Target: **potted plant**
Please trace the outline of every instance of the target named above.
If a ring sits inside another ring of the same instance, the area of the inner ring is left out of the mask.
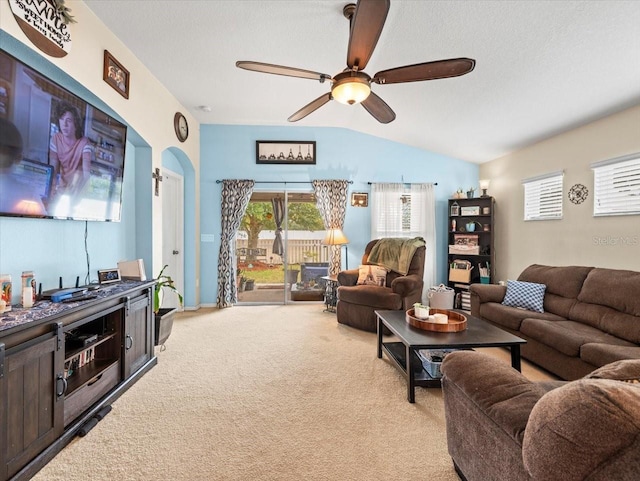
[[[415,317],[422,319],[426,319],[429,317],[430,313],[429,306],[422,305],[421,303],[414,303],[414,313]]]
[[[468,199],[469,198],[470,199],[474,197],[475,189],[475,187],[471,187],[467,190],[466,194]]]
[[[165,288],[173,291],[177,294],[181,307],[183,303],[183,297],[176,288],[173,280],[169,275],[165,275],[164,272],[168,265],[164,265],[156,280],[156,284],[154,288],[154,306],[155,328],[155,346],[160,345],[164,343],[171,333],[173,322],[177,308],[161,308],[161,294]]]

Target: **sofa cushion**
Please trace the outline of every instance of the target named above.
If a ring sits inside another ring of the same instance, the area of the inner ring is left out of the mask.
[[[339,301],[344,301],[353,304],[357,304],[371,307],[375,309],[388,310],[396,310],[401,309],[403,305],[403,301],[401,296],[393,292],[391,288],[367,285],[362,286],[340,286],[337,291]]]
[[[598,329],[576,321],[551,321],[540,319],[527,318],[522,321],[520,330],[523,335],[548,346],[568,356],[575,357],[579,357],[581,347],[587,343],[597,342],[618,345],[628,345],[628,342],[607,334]]]
[[[569,319],[578,321],[584,323],[622,339],[638,344],[640,344],[640,318],[614,309],[604,305],[592,304],[578,301],[572,308],[569,315]],[[635,295],[639,297],[637,293]]]
[[[548,481],[560,479],[564,481],[593,480],[636,480],[640,467],[640,435],[640,386],[603,379],[584,379],[568,383],[544,395],[532,409],[523,440],[523,463],[533,480]]]
[[[384,287],[386,282],[387,269],[381,266],[373,265],[360,265],[359,268],[359,274],[358,279],[356,283],[358,285],[372,285]]]
[[[630,343],[627,345],[614,345],[602,343],[587,343],[582,346],[580,350],[580,358],[591,365],[599,367],[616,361],[628,359],[640,359],[640,346]]]
[[[640,273],[632,271],[597,268],[590,271],[577,298],[581,302],[606,306],[626,314],[633,316],[640,317]]]
[[[544,312],[543,304],[546,285],[542,284],[519,281],[507,280],[507,286],[506,293],[504,298],[502,304],[507,306],[525,309],[536,312]]]
[[[545,292],[544,305],[545,312],[551,312],[565,318],[569,318],[569,313],[571,308],[576,301],[576,299],[588,274],[593,268],[591,267],[569,266],[563,267],[547,266],[534,264],[526,268],[519,276],[517,280],[545,284],[547,287]]]
[[[517,443],[521,445],[529,413],[535,404],[547,391],[536,383],[530,381],[506,363],[498,361],[495,357],[476,351],[461,351],[453,351],[445,357],[441,367],[443,375],[443,394],[445,398],[450,390],[444,387],[445,384],[456,386],[457,390],[469,398],[482,414],[486,416]]]
[[[543,284],[547,286],[546,293],[554,294],[565,298],[574,299],[578,297],[584,282],[587,276],[594,267],[568,266],[564,266],[558,267],[533,264],[522,271],[517,280]]]
[[[506,306],[496,302],[488,302],[480,305],[479,310],[479,317],[486,319],[495,324],[505,327],[514,331],[520,330],[522,320],[526,318],[537,318],[557,321],[566,319],[549,312],[538,313],[518,308]]]
[[[599,368],[584,377],[586,379],[608,379],[634,383],[640,383],[640,359],[626,359],[624,360],[616,361]]]

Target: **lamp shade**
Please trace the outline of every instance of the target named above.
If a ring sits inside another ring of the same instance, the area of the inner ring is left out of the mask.
[[[488,189],[490,184],[490,180],[486,179],[482,180],[479,180],[479,183],[480,189],[484,189],[484,190]]]
[[[334,229],[328,229],[325,237],[322,244],[331,245],[343,245],[349,242],[344,234],[341,229],[338,228]]]

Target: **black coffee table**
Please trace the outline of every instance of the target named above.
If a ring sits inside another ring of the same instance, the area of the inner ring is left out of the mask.
[[[422,364],[415,351],[423,349],[457,349],[491,347],[510,347],[512,367],[520,371],[521,367],[520,348],[526,341],[467,313],[463,313],[467,318],[467,330],[451,333],[426,331],[414,327],[407,323],[405,317],[406,313],[400,309],[393,311],[375,311],[377,318],[377,357],[382,358],[383,351],[387,353],[388,357],[403,374],[407,380],[407,398],[410,403],[415,402],[415,387],[441,387],[440,379],[433,378],[422,368]],[[383,326],[387,327],[399,340],[399,342],[383,342]]]

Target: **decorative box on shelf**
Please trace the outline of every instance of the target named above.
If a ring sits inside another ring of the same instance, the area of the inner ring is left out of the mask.
[[[480,251],[480,247],[476,245],[477,246],[465,245],[449,245],[449,254],[470,255],[479,255]]]
[[[462,206],[460,210],[461,210],[461,215],[464,216],[476,216],[480,215],[480,207],[478,206]]]

